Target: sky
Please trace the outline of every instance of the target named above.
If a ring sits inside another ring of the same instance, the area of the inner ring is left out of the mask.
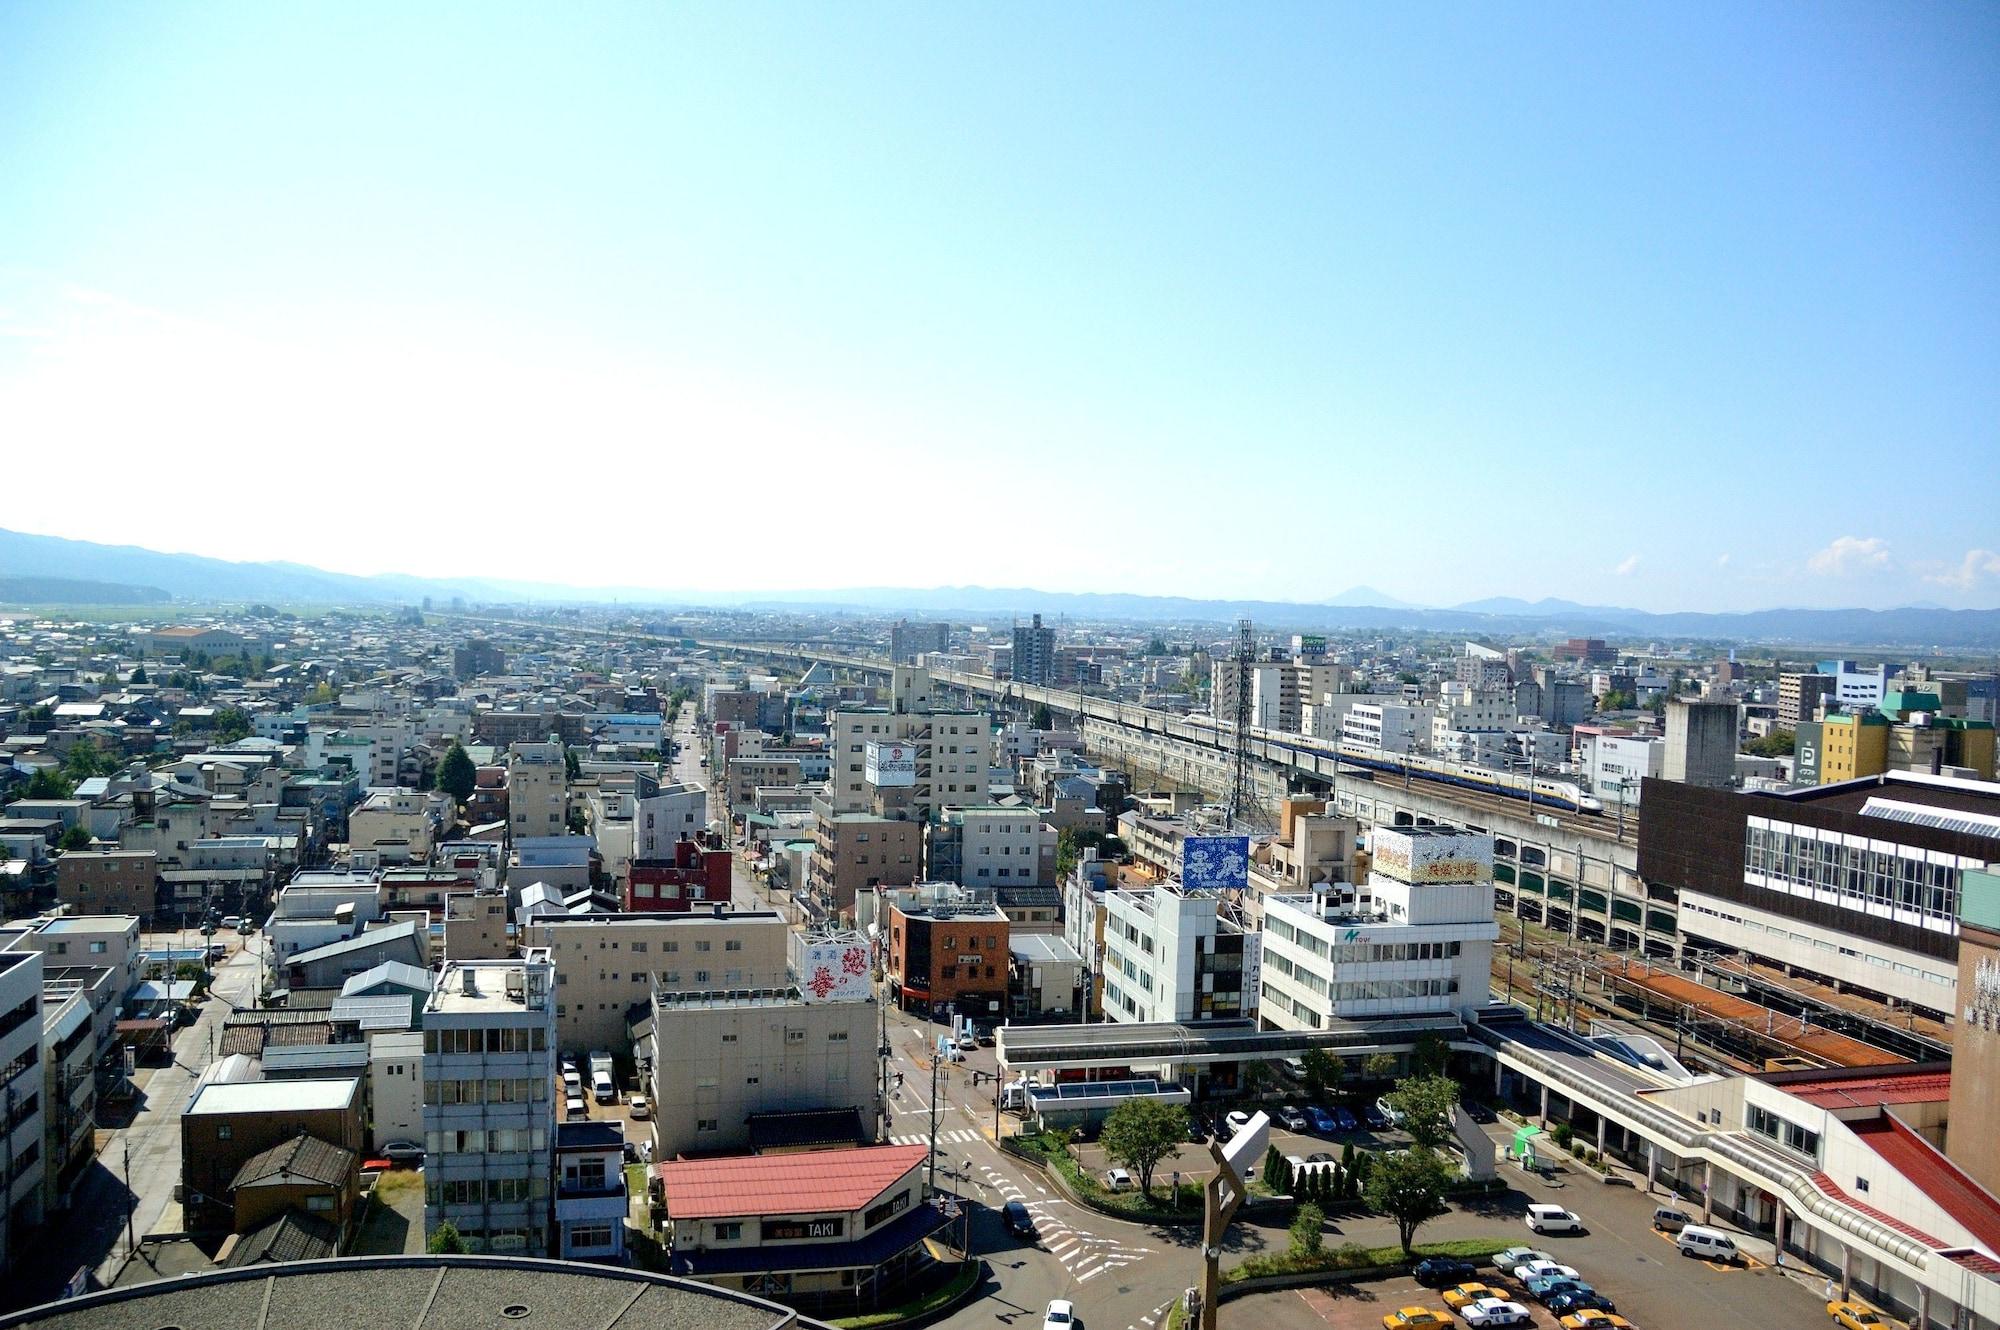
[[[1962,4],[1393,5],[67,4],[28,0],[0,8],[0,457],[38,459],[0,525],[47,534],[338,569],[719,591],[972,584],[1313,601],[1361,584],[1419,604],[1542,595],[1659,610],[2000,602],[2000,7]]]

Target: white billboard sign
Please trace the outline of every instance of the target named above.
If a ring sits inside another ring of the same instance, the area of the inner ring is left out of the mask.
[[[914,786],[916,779],[916,748],[912,744],[874,741],[869,741],[865,748],[865,776],[868,783],[880,788],[906,788]]]
[[[805,1000],[815,1002],[860,1000],[869,997],[871,989],[871,969],[869,947],[866,941],[857,935],[837,940],[803,940],[795,944],[796,981]]]

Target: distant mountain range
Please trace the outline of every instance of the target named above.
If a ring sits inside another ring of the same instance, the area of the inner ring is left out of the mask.
[[[996,617],[1044,616],[1223,626],[1245,616],[1266,630],[1327,631],[1393,629],[1492,635],[1592,635],[1613,638],[1677,638],[1970,651],[2000,649],[2000,610],[1948,610],[1926,605],[1889,609],[1776,609],[1739,613],[1661,613],[1551,599],[1490,598],[1446,608],[1417,607],[1366,587],[1354,587],[1320,603],[1200,599],[1112,593],[1075,593],[975,586],[717,593],[621,587],[588,588],[479,578],[361,577],[288,562],[245,563],[0,530],[0,605],[154,605],[168,602],[393,605],[463,598],[468,604],[612,604],[669,608],[739,608],[755,610]]]

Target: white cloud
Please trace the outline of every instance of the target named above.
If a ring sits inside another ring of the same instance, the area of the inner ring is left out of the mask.
[[[1632,554],[1619,563],[1613,570],[1614,574],[1621,577],[1633,575],[1640,563],[1640,555]]]
[[[1842,535],[1808,558],[1808,567],[1814,573],[1831,576],[1844,576],[1887,568],[1891,559],[1887,543],[1879,537],[1861,537]]]
[[[1715,566],[1719,569],[1725,568],[1730,564],[1732,556],[1729,552],[1724,552],[1717,557]]]
[[[2000,578],[2000,553],[1982,548],[1967,550],[1959,565],[1925,575],[1925,581],[1966,591],[1973,589],[1988,578]]]

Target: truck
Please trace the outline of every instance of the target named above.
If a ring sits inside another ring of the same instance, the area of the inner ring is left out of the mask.
[[[593,1052],[589,1055],[590,1083],[593,1097],[601,1104],[614,1102],[618,1098],[611,1055],[606,1052]]]

